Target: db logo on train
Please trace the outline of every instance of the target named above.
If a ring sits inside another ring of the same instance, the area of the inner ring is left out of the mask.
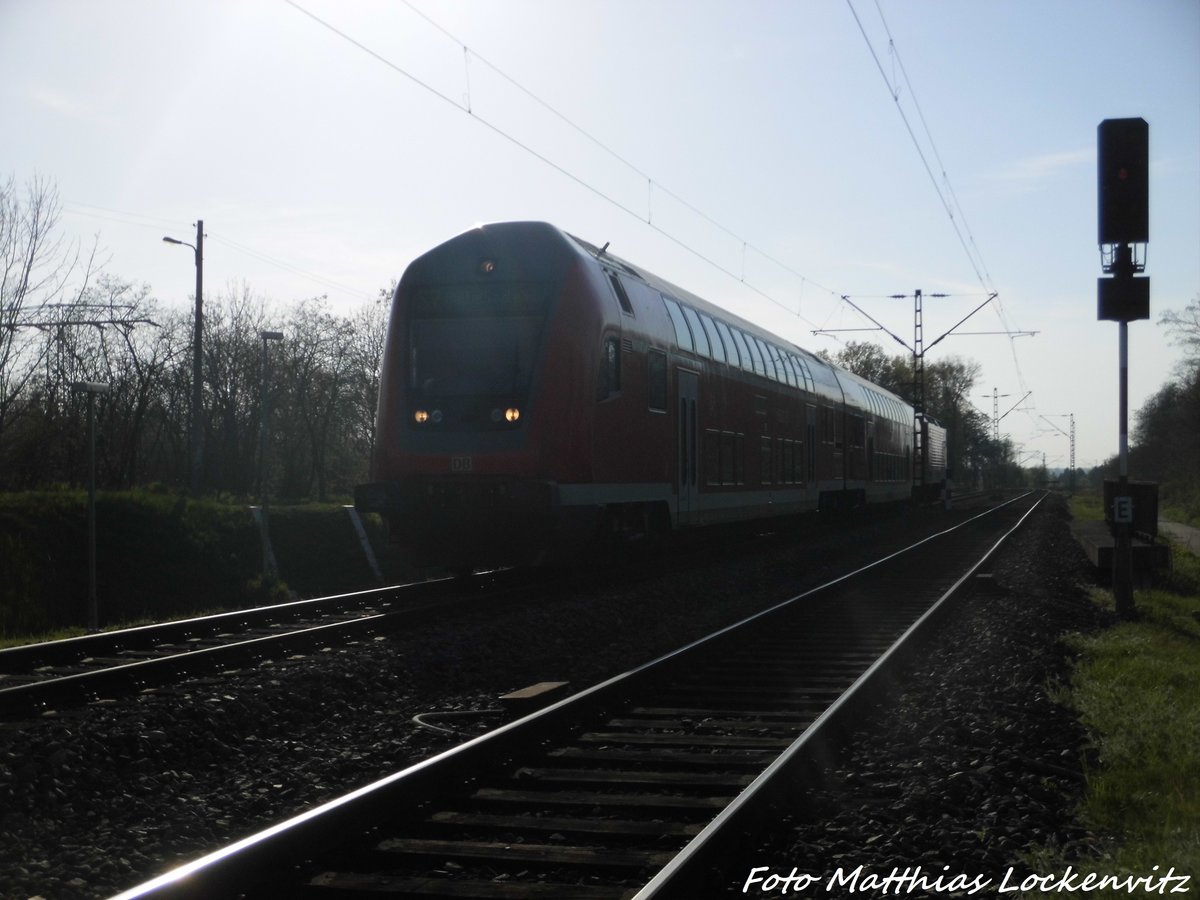
[[[450,469],[452,473],[468,473],[472,471],[473,467],[472,456],[452,456],[450,460]]]

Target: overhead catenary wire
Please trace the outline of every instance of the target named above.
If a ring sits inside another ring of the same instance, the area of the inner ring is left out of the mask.
[[[332,33],[425,90],[464,113],[494,133],[626,214],[638,220],[709,265],[741,283],[770,302],[809,324],[814,324],[794,308],[713,259],[681,238],[654,223],[650,208],[644,215],[531,146],[481,114],[471,103],[469,96],[461,102],[414,75],[399,65],[293,0],[284,0],[292,7]],[[628,169],[648,183],[648,200],[656,190],[671,198],[695,215],[789,274],[835,298],[841,296],[838,292],[811,279],[751,243],[666,187],[530,91],[476,52],[429,16],[406,2],[410,9],[462,49],[467,58],[477,60]]]
[[[360,299],[370,296],[370,292],[352,287],[306,270],[255,249],[225,236],[219,232],[211,233],[206,228],[206,236],[208,240],[227,246],[241,253],[302,277],[315,283]],[[181,222],[160,217],[71,200],[66,200],[63,205],[69,214],[100,219],[152,230],[169,229],[181,227]]]
[[[875,0],[875,6],[888,41],[889,51],[904,81],[945,185],[944,191],[919,139],[901,103],[899,86],[894,77],[889,76],[865,26],[851,0],[845,0],[880,74],[888,88],[901,119],[933,187],[948,217],[978,281],[985,290],[994,295],[994,308],[1004,330],[1009,337],[1009,346],[1018,382],[1023,390],[1028,390],[1014,341],[1015,337],[1028,333],[1012,327],[962,208],[916,95],[879,2]]]

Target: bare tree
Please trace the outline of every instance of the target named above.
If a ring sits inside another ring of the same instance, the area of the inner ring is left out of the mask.
[[[31,331],[44,331],[63,319],[62,308],[78,301],[96,267],[96,246],[82,262],[78,244],[70,242],[58,232],[60,209],[56,187],[37,176],[27,184],[22,198],[11,175],[0,187],[0,444],[15,414],[21,410],[22,395],[41,366],[51,345],[45,341],[31,338]]]
[[[266,301],[253,293],[249,284],[228,284],[224,293],[206,304],[204,367],[206,421],[205,448],[206,483],[212,488],[243,494],[251,490],[254,482],[259,406],[260,364],[259,333],[267,327],[269,316]]]
[[[294,308],[285,327],[286,339],[281,350],[282,363],[279,370],[289,389],[286,406],[285,426],[295,436],[284,456],[285,464],[284,490],[297,495],[310,494],[315,486],[318,499],[326,500],[332,482],[345,481],[346,417],[352,376],[351,353],[354,332],[351,321],[328,312],[325,296],[302,301]],[[277,433],[282,440],[286,432],[282,427]]]
[[[1187,369],[1200,366],[1200,293],[1198,293],[1182,311],[1166,310],[1160,318],[1159,324],[1164,325],[1172,336],[1172,340],[1184,350],[1185,358],[1181,364],[1185,374]]]
[[[356,311],[351,320],[351,343],[349,349],[349,363],[348,418],[351,438],[355,452],[366,465],[354,476],[356,482],[370,478],[369,465],[374,456],[376,433],[376,419],[383,352],[386,341],[392,293],[395,287],[394,282],[390,289],[381,289],[377,298],[366,303]]]

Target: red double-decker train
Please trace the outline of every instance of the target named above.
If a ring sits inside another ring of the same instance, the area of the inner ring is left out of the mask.
[[[394,294],[380,386],[373,482],[356,488],[356,507],[385,516],[392,537],[426,563],[462,567],[534,561],[556,550],[603,538],[630,539],[680,529],[908,499],[914,495],[914,409],[898,397],[608,252],[545,223],[520,222],[479,226],[433,249],[409,265]],[[926,467],[916,478],[928,488],[945,482],[945,430],[928,421],[920,423]]]

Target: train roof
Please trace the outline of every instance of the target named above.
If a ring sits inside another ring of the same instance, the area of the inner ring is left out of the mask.
[[[683,301],[708,314],[724,320],[759,338],[784,346],[789,350],[803,356],[809,365],[834,371],[838,380],[844,384],[850,383],[879,393],[906,406],[908,402],[892,392],[838,365],[819,356],[803,347],[777,335],[649,271],[608,252],[606,244],[601,248],[568,232],[562,232],[601,263],[622,270],[639,278],[656,290]]]

